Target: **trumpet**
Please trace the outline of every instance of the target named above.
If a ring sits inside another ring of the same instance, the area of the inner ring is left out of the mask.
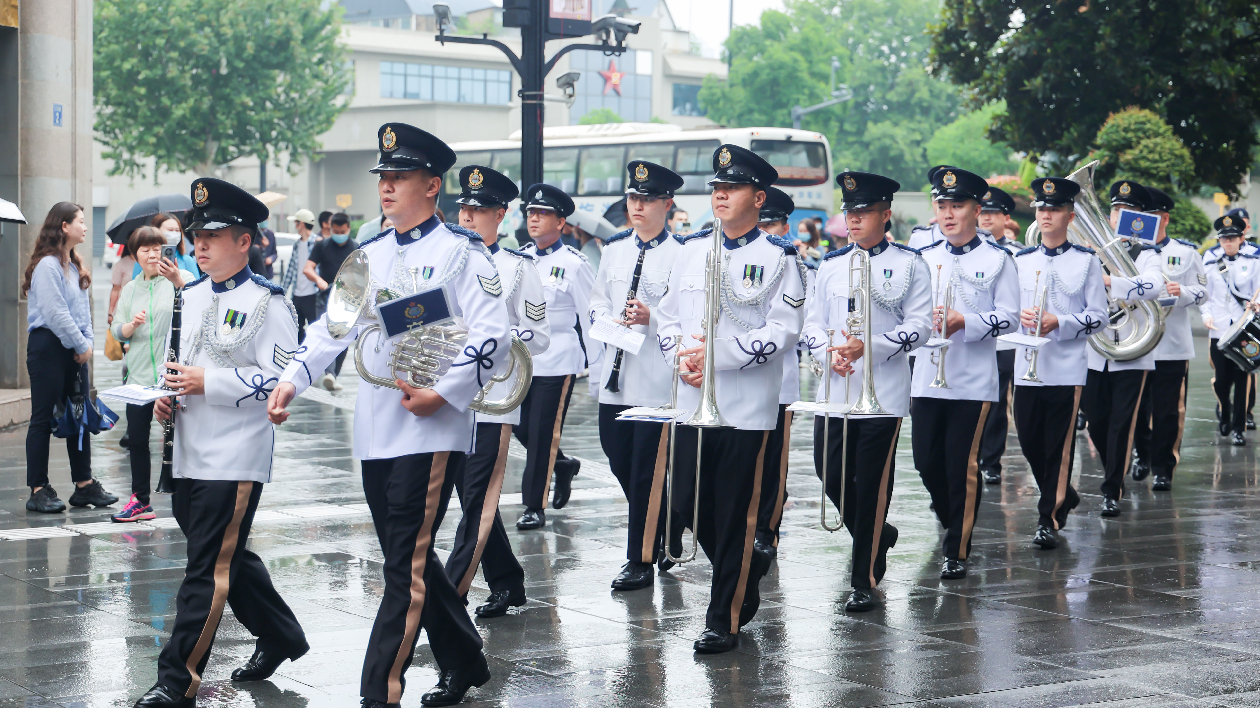
[[[1024,357],[1029,364],[1026,372],[1020,379],[1028,382],[1041,383],[1037,375],[1037,364],[1040,348],[1026,348]],[[1037,314],[1032,335],[1037,337],[1041,336],[1042,321],[1050,284],[1048,275],[1046,285],[1041,291],[1035,306]],[[1037,271],[1034,289],[1036,293],[1039,282],[1040,271]]]
[[[950,388],[946,379],[945,359],[949,343],[947,341],[933,353],[934,362],[937,366],[937,371],[934,380],[929,384],[929,388]],[[952,308],[954,291],[952,281],[946,286],[943,300],[939,300],[943,308],[939,326],[936,330],[939,337],[945,338],[947,312]],[[935,314],[938,300],[936,296],[940,289],[942,265],[937,265],[938,274],[934,296],[933,310]]]

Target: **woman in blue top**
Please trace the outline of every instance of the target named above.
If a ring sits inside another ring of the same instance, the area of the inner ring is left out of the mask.
[[[64,512],[65,506],[48,481],[48,461],[54,406],[87,383],[87,364],[93,354],[93,334],[88,291],[91,280],[74,248],[85,241],[86,231],[82,208],[70,202],[60,202],[50,210],[41,229],[23,279],[22,292],[28,299],[28,344],[27,363],[32,395],[32,414],[26,442],[27,478],[32,494],[26,505],[27,510],[49,513]],[[75,490],[69,501],[74,506],[109,506],[119,498],[106,492],[91,475],[90,436],[84,436],[81,451],[79,439],[67,438],[67,448]]]
[[[177,268],[191,273],[195,279],[200,277],[201,273],[196,263],[195,257],[190,253],[191,245],[185,237],[180,221],[173,215],[166,213],[158,213],[150,220],[149,225],[158,229],[165,238],[167,245],[176,246],[177,250],[175,264]],[[132,274],[133,279],[140,276],[142,269],[141,264],[137,262],[133,267]],[[128,245],[135,233],[128,238]]]

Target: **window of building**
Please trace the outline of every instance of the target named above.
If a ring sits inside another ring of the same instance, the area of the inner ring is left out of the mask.
[[[705,111],[700,107],[698,96],[701,87],[700,85],[673,83],[673,102],[672,113],[675,115],[701,117],[705,115]]]
[[[614,111],[626,121],[647,122],[652,118],[652,100],[651,53],[644,50],[628,50],[620,56],[610,57],[598,52],[575,52],[568,55],[571,71],[579,72],[581,77],[575,85],[575,101],[569,112],[574,124],[583,116],[597,108],[607,108]]]
[[[342,94],[351,97],[355,95],[356,76],[355,73],[355,60],[348,60],[343,65],[343,69],[348,79],[347,85]]]
[[[386,98],[395,98],[442,102],[505,105],[509,102],[511,90],[511,71],[402,62],[381,62],[381,97]]]

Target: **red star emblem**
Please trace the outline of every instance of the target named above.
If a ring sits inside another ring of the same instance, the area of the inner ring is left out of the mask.
[[[620,86],[623,74],[616,69],[615,60],[610,60],[608,71],[600,71],[599,73],[605,80],[605,84],[602,95],[606,95],[610,89],[614,90],[619,97],[621,95]]]

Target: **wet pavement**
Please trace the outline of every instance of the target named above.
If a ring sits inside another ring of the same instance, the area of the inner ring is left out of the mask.
[[[744,632],[739,651],[717,656],[694,656],[690,645],[702,628],[710,573],[704,558],[658,577],[655,588],[619,595],[608,588],[623,561],[626,507],[598,446],[594,403],[578,388],[562,447],[584,461],[573,500],[540,531],[518,532],[519,495],[504,495],[504,513],[513,545],[526,570],[529,605],[507,617],[478,621],[494,677],[486,687],[469,693],[469,705],[538,706],[1073,706],[1260,706],[1260,477],[1254,432],[1249,447],[1235,449],[1214,435],[1205,339],[1194,363],[1182,458],[1171,493],[1151,493],[1148,481],[1130,484],[1121,518],[1103,520],[1097,513],[1100,468],[1084,434],[1078,440],[1075,480],[1085,499],[1069,520],[1058,550],[1040,551],[1028,543],[1036,524],[1036,488],[1011,435],[1001,487],[987,487],[979,512],[970,576],[957,582],[939,580],[939,528],[911,463],[908,419],[899,444],[891,522],[900,528],[877,611],[846,616],[849,536],[819,529],[819,487],[809,459],[810,431],[802,421],[793,429],[788,503],[778,561],[762,584],[762,610]],[[154,682],[156,658],[173,615],[185,541],[170,517],[168,496],[154,495],[159,518],[143,525],[110,525],[109,510],[73,510],[63,515],[37,516],[24,511],[24,427],[0,433],[0,706],[127,706]],[[252,639],[229,614],[225,615],[202,688],[200,706],[356,707],[363,652],[382,587],[381,560],[350,451],[353,383],[347,372],[345,391],[299,398],[290,422],[278,430],[274,482],[265,489],[250,541],[302,622],[313,650],[266,682],[234,686],[226,677],[253,652]],[[110,490],[125,497],[131,479],[120,428],[93,440],[95,473]],[[415,706],[437,676],[427,647],[419,647],[403,706]],[[52,480],[65,496],[71,490],[64,449],[54,445]],[[119,365],[97,356],[97,386],[104,388],[119,381]],[[524,451],[514,448],[506,491],[518,491]],[[449,552],[456,519],[452,510],[439,537],[440,554]],[[487,594],[479,576],[470,595],[475,604]]]

